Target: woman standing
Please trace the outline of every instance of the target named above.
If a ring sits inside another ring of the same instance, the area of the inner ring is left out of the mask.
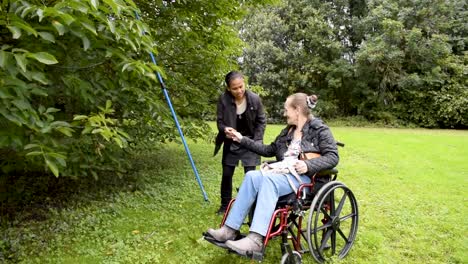
[[[214,154],[215,156],[224,142],[222,161],[221,200],[221,205],[217,213],[223,215],[232,197],[232,178],[237,164],[241,161],[244,168],[244,173],[255,169],[256,166],[260,164],[260,156],[240,146],[240,144],[233,141],[229,135],[233,131],[238,131],[243,135],[255,141],[262,142],[266,124],[266,120],[261,100],[258,95],[245,89],[245,82],[242,73],[235,71],[231,71],[225,76],[226,90],[219,98],[217,106],[217,120],[218,134],[216,140],[216,145]]]

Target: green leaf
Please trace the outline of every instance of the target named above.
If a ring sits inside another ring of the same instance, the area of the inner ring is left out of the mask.
[[[67,6],[65,7],[71,7],[71,8],[80,12],[86,14],[88,13],[89,9],[88,5],[84,3],[81,1],[67,1],[63,3]]]
[[[81,21],[81,23],[83,26],[94,34],[97,35],[96,29],[94,25],[92,24],[93,22],[87,19],[83,18],[84,21]]]
[[[5,118],[14,123],[20,127],[21,127],[23,123],[22,120],[19,120],[16,115],[11,115],[11,114],[6,112],[4,109],[0,109],[0,114],[2,114]]]
[[[66,163],[65,159],[60,157],[56,157],[57,162],[63,167],[66,167]],[[49,153],[50,156],[51,155],[53,153]]]
[[[55,163],[49,160],[50,159],[45,159],[46,163],[48,167],[57,178],[59,175],[59,171]]]
[[[98,180],[98,174],[94,171],[90,171],[92,175],[95,180]]]
[[[89,0],[92,6],[96,11],[98,8],[99,3],[98,0]]]
[[[34,156],[41,155],[44,153],[41,151],[33,151],[28,153],[24,156]]]
[[[32,34],[37,37],[37,31],[28,24],[24,22],[17,21],[13,21],[12,24],[12,25],[22,29],[23,30]]]
[[[81,38],[83,43],[83,48],[86,52],[87,48],[88,50],[90,46],[90,42],[89,40],[86,36],[82,36]]]
[[[66,159],[66,156],[62,154],[54,152],[48,152],[47,155],[58,159]]]
[[[72,16],[69,14],[65,13],[61,13],[60,16],[62,18],[65,23],[65,24],[69,25],[73,23],[76,19]]]
[[[21,35],[22,34],[20,28],[19,28],[15,26],[7,26],[7,27],[13,35],[14,40],[15,39],[18,39]]]
[[[5,67],[7,64],[8,59],[10,55],[10,53],[2,50],[0,50],[0,67],[5,68]]]
[[[36,148],[34,147],[39,147],[39,145],[37,144],[28,144],[24,147],[25,151],[27,149]]]
[[[41,38],[50,42],[55,43],[55,39],[54,35],[48,32],[40,31],[42,32],[38,32],[38,34]]]
[[[116,1],[112,0],[103,0],[103,2],[104,2],[111,7],[113,12],[118,15],[120,11],[119,5],[116,4]]]
[[[111,33],[115,34],[116,31],[115,24],[112,20],[108,19],[108,22],[109,28],[111,32]]]
[[[69,137],[71,137],[72,136],[72,132],[74,132],[74,130],[68,127],[60,127],[56,128],[56,130]]]
[[[45,85],[47,85],[49,82],[50,81],[46,78],[44,73],[42,72],[32,72],[31,74],[31,78]]]
[[[49,113],[58,112],[62,110],[56,108],[50,107],[51,108],[47,108],[46,113]]]
[[[45,111],[46,110],[44,106],[43,105],[39,105],[38,112],[39,110],[39,114],[43,114]]]
[[[39,22],[41,22],[44,16],[44,10],[42,9],[38,9],[36,12],[36,13],[39,18]]]
[[[31,93],[33,94],[47,97],[48,95],[46,91],[43,90],[45,89],[34,87],[36,88],[31,89]]]
[[[131,46],[134,51],[138,51],[138,50],[135,44],[131,39],[127,37],[123,37],[122,39],[126,40],[127,44]]]
[[[85,134],[89,134],[93,128],[92,126],[87,126],[83,129],[82,134],[84,135]]]
[[[118,133],[119,134],[123,136],[128,139],[130,139],[130,137],[126,132],[119,130]]]
[[[152,80],[156,80],[156,75],[154,73],[150,72],[146,72],[145,75],[146,76],[152,79]]]
[[[92,134],[101,133],[103,132],[103,129],[99,128],[92,130],[91,134],[92,132]]]
[[[12,51],[14,53],[21,53],[19,52],[24,53],[28,53],[28,50],[20,48],[13,48]]]
[[[127,3],[132,7],[136,9],[137,7],[135,3],[131,0],[125,0],[126,4]]]
[[[3,99],[10,99],[14,97],[8,92],[8,88],[3,88],[3,86],[0,90],[0,98]]]
[[[31,107],[31,106],[28,101],[23,99],[24,100],[20,99],[17,99],[10,102],[15,105],[15,106],[19,108],[17,109],[23,110],[30,109]]]
[[[112,101],[111,100],[107,100],[106,103],[106,109],[112,108],[111,107],[112,105]]]
[[[73,119],[74,120],[81,120],[86,119],[89,117],[85,115],[75,115]]]
[[[55,20],[53,22],[52,20],[52,25],[54,26],[57,31],[59,35],[64,35],[64,34],[66,31],[66,29],[64,25],[59,22]]]
[[[122,140],[118,137],[113,137],[113,139],[121,149],[122,148],[124,147],[123,144]]]
[[[26,72],[26,70],[27,60],[24,54],[14,54],[15,59],[20,68],[24,71],[22,72]]]
[[[42,134],[46,134],[50,132],[51,132],[52,129],[53,128],[48,125],[47,125],[40,130],[40,131]]]
[[[70,127],[70,124],[68,122],[62,121],[55,121],[50,124],[53,127]]]
[[[133,62],[129,62],[131,63],[126,63],[122,68],[122,72],[124,72],[128,67],[132,66]],[[132,70],[132,68],[129,69]]]
[[[5,50],[10,48],[13,46],[5,44],[1,46],[1,50]]]
[[[30,13],[32,12],[30,11],[34,11],[34,7],[33,7],[29,6],[31,7],[26,7],[22,12],[20,16],[23,18],[24,18]]]
[[[49,65],[58,63],[58,62],[54,56],[49,53],[45,52],[38,52],[36,53],[29,53],[28,56],[29,57],[33,58],[42,63],[45,64]]]

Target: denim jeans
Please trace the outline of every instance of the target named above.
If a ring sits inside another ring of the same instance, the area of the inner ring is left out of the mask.
[[[223,165],[222,173],[221,188],[220,195],[221,193],[221,207],[227,208],[227,207],[229,203],[232,198],[232,181],[234,173],[236,167],[235,166]],[[244,168],[244,174],[248,172],[248,171],[255,170],[255,166],[247,166],[245,167]]]
[[[292,174],[279,174],[268,172],[262,174],[259,170],[247,172],[241,185],[239,192],[226,220],[225,224],[230,227],[236,230],[239,230],[249,212],[251,207],[255,201],[257,202],[250,230],[251,232],[255,232],[263,236],[266,235],[270,221],[275,210],[275,207],[279,197],[291,193],[293,191],[286,177],[290,178],[297,188],[299,183]],[[310,183],[310,178],[305,175],[301,175],[301,180],[305,183]]]

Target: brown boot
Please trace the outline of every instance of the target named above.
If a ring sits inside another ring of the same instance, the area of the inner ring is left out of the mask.
[[[241,255],[247,256],[247,252],[261,252],[263,248],[263,236],[254,232],[250,232],[247,237],[244,238],[236,241],[228,241],[225,243],[228,248],[232,250]]]
[[[211,228],[207,230],[207,234],[219,242],[225,242],[229,240],[234,240],[236,237],[238,232],[237,231],[237,230],[231,228],[225,225],[223,225],[220,229],[216,229],[216,230]]]

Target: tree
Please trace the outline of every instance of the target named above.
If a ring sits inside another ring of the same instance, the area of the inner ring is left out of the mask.
[[[298,92],[315,93],[321,95],[330,93],[327,76],[334,67],[334,63],[339,60],[343,52],[339,40],[335,38],[333,26],[327,21],[326,5],[320,1],[284,1],[278,5],[262,8],[251,13],[243,24],[241,31],[241,37],[250,45],[244,50],[242,68],[250,76],[253,83],[262,86],[268,94],[266,100],[271,116],[278,117],[285,97],[291,93]],[[328,105],[332,105],[333,100],[325,99],[324,102],[330,101]],[[336,107],[327,111],[336,111]]]
[[[365,41],[358,54],[358,66],[359,78],[367,80],[370,93],[367,94],[370,101],[360,107],[362,113],[368,112],[371,117],[378,117],[382,113],[427,127],[465,127],[468,123],[467,90],[463,80],[463,72],[466,67],[466,58],[455,53],[461,45],[454,46],[452,39],[459,39],[460,35],[451,35],[459,26],[455,18],[462,16],[462,6],[466,5],[459,1],[422,1],[396,1],[391,2],[383,1],[372,1],[368,4],[371,11],[363,21],[367,28],[368,33]]]
[[[156,52],[150,35],[143,35],[144,30],[149,32],[147,25],[135,19],[136,5],[131,0],[121,1],[3,1],[1,8],[4,15],[0,25],[2,32],[0,58],[1,103],[0,110],[1,138],[0,147],[2,171],[7,174],[19,170],[41,170],[42,163],[56,176],[60,174],[78,176],[90,173],[97,178],[97,171],[115,170],[119,173],[123,172],[122,162],[117,159],[124,153],[114,150],[126,147],[131,137],[122,128],[126,126],[125,116],[131,111],[123,107],[129,102],[144,98],[154,97],[155,89],[142,90],[144,86],[154,87],[157,67],[141,60],[141,53]],[[158,102],[146,100],[145,108],[149,108]]]
[[[236,58],[240,53],[241,44],[233,23],[244,15],[247,8],[268,1],[150,1],[114,0],[51,0],[47,1],[31,0],[8,0],[1,3],[0,38],[0,98],[2,102],[0,109],[1,138],[0,143],[0,160],[4,174],[19,172],[48,170],[57,176],[61,174],[75,177],[90,175],[97,177],[99,172],[112,171],[121,176],[125,171],[129,147],[177,139],[178,135],[175,125],[156,77],[160,73],[165,80],[185,134],[194,138],[206,137],[209,128],[202,120],[214,110],[213,103],[222,86],[222,75],[236,67]],[[150,61],[150,52],[158,60],[156,65]]]
[[[434,0],[394,1],[381,0],[377,1],[345,0],[315,1],[293,1],[285,0],[276,6],[262,7],[249,15],[243,25],[240,36],[250,45],[244,51],[242,66],[255,85],[262,86],[267,93],[266,99],[270,114],[278,116],[282,101],[288,94],[299,91],[317,93],[321,97],[318,109],[320,116],[327,117],[362,115],[371,120],[378,120],[390,123],[411,123],[426,127],[466,127],[468,122],[466,77],[466,29],[460,21],[466,20],[466,2],[457,0],[450,1]]]

